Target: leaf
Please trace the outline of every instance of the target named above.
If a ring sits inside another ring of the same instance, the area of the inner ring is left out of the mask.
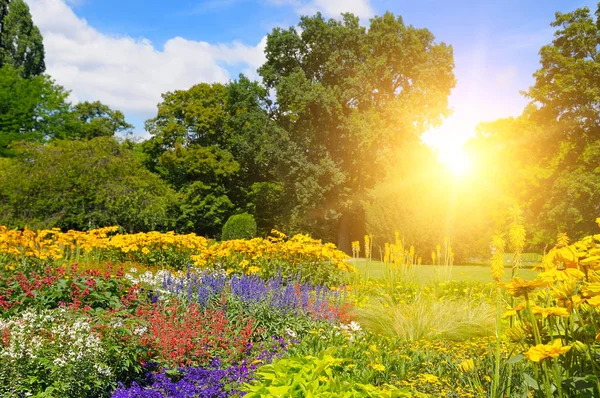
[[[539,385],[536,380],[532,378],[529,374],[525,373],[523,375],[525,384],[535,390],[539,390]]]
[[[513,364],[521,362],[524,358],[523,354],[519,354],[517,355],[512,357],[505,363],[508,364]]]

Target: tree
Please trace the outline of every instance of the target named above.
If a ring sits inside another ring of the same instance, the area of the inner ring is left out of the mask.
[[[68,93],[61,86],[57,85],[47,76],[43,75],[27,78],[23,77],[19,70],[10,65],[0,68],[0,156],[8,156],[13,153],[9,148],[12,143],[21,140],[39,142],[54,138],[62,138],[66,136],[65,126],[68,122],[70,110],[66,100]]]
[[[33,23],[29,9],[26,3],[22,0],[0,0],[0,68],[6,65],[8,65],[21,70],[24,77],[29,77],[41,75],[45,71],[45,67],[43,39],[39,30]]]
[[[127,143],[121,144],[111,137],[100,137],[85,141],[60,140],[46,145],[22,142],[16,149],[18,157],[10,159],[1,159],[0,178],[0,224],[21,228],[27,226],[34,228],[58,227],[64,229],[86,230],[91,228],[114,225],[119,225],[130,232],[172,228],[172,208],[177,199],[174,192],[157,176],[144,168]]]
[[[270,105],[267,90],[241,75],[238,81],[227,84],[198,84],[189,89],[166,93],[158,107],[157,117],[146,121],[146,129],[153,137],[144,143],[148,167],[169,182],[182,196],[178,226],[182,230],[191,231],[212,236],[218,236],[225,221],[234,211],[255,210],[259,207],[252,203],[261,184],[273,181],[284,156],[281,151],[286,146],[281,143],[286,134],[269,119],[267,111]],[[258,223],[262,232],[272,221],[261,218]]]
[[[387,13],[371,20],[368,29],[360,25],[358,18],[350,14],[343,15],[342,20],[326,20],[320,15],[301,18],[298,28],[274,29],[268,36],[266,47],[266,62],[259,70],[266,88],[275,92],[277,100],[274,116],[280,126],[289,133],[294,155],[289,162],[289,172],[285,178],[287,195],[294,206],[291,212],[290,225],[292,229],[309,231],[331,240],[337,231],[338,245],[349,250],[348,230],[352,214],[359,212],[364,194],[386,175],[388,162],[393,153],[408,142],[417,141],[422,132],[441,121],[448,114],[447,97],[454,84],[452,48],[442,43],[436,43],[430,31],[405,25],[402,19]]]
[[[9,147],[16,141],[26,141],[42,143],[57,139],[88,139],[104,136],[112,136],[117,133],[125,133],[133,127],[125,121],[123,113],[117,110],[113,110],[99,102],[82,102],[73,106],[67,100],[69,92],[46,75],[35,76],[28,78],[23,77],[19,70],[9,65],[0,68],[0,157],[12,156],[13,152]]]
[[[89,139],[99,137],[108,136],[112,136],[118,133],[129,133],[134,126],[125,121],[124,114],[118,110],[114,110],[98,101],[91,102],[85,101],[74,105],[71,111],[72,115],[72,124],[70,127],[69,138]]]
[[[482,133],[474,146],[484,147],[480,152],[490,165],[493,159],[502,162],[503,171],[496,169],[497,175],[502,176],[506,196],[524,205],[528,219],[536,228],[536,242],[543,243],[553,239],[557,232],[567,232],[574,239],[593,233],[597,228],[594,221],[600,213],[600,109],[600,91],[597,83],[600,79],[600,5],[594,17],[586,6],[569,13],[556,13],[556,19],[551,25],[556,28],[554,40],[540,49],[541,68],[534,73],[535,83],[525,94],[532,101],[519,118],[495,121],[481,126]]]

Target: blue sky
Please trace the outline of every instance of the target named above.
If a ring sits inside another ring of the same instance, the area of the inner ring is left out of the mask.
[[[371,0],[330,1],[326,0],[181,0],[177,1],[141,0],[28,0],[34,19],[44,34],[47,55],[48,73],[72,92],[72,100],[99,100],[124,111],[128,119],[136,125],[136,134],[143,135],[143,120],[152,116],[161,93],[170,90],[187,88],[195,83],[220,81],[225,82],[243,72],[254,77],[256,68],[261,64],[265,35],[275,26],[289,26],[297,22],[300,14],[320,11],[333,18],[342,11],[354,11],[367,21],[369,16],[381,14],[387,10],[403,16],[405,23],[430,29],[438,39],[454,46],[457,86],[450,97],[454,114],[441,129],[427,134],[425,140],[435,146],[459,145],[471,134],[478,121],[518,114],[527,101],[518,93],[533,83],[532,73],[538,68],[538,48],[552,40],[553,31],[549,25],[556,11],[566,12],[582,6],[594,6],[594,2],[587,0],[555,0],[537,1],[529,0],[475,1],[424,0],[418,1]]]

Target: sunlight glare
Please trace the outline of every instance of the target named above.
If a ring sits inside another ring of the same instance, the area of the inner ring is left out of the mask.
[[[445,165],[456,177],[463,177],[469,174],[472,170],[472,165],[470,159],[461,147],[459,148],[453,148],[453,151],[445,151],[444,153],[440,153],[439,159],[441,163]]]

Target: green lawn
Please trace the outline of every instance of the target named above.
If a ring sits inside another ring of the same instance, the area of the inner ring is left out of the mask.
[[[462,280],[475,280],[485,282],[491,282],[490,267],[482,265],[454,265],[450,270],[449,279]],[[420,284],[425,284],[438,280],[444,280],[446,277],[444,266],[421,265],[415,266],[408,276],[410,278],[414,278],[414,281]],[[369,261],[368,263],[362,258],[357,260],[349,260],[349,263],[359,270],[365,277],[376,279],[382,278],[385,273],[385,263],[378,261]],[[518,275],[524,279],[532,279],[536,277],[537,272],[530,269],[521,269]],[[511,268],[505,268],[505,272],[504,281],[510,281]]]

